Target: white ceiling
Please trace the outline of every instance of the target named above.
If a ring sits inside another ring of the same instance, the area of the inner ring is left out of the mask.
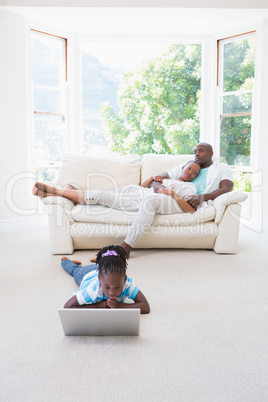
[[[0,5],[11,6],[30,6],[73,7],[149,7],[153,7],[192,8],[244,8],[254,9],[255,8],[268,8],[267,0],[190,0],[0,0]]]
[[[111,7],[96,8],[92,7],[21,7],[5,6],[0,8],[5,10],[23,15],[28,19],[53,27],[67,31],[82,33],[124,33],[129,34],[133,33],[148,34],[154,33],[165,34],[204,34],[220,32],[230,29],[256,23],[268,17],[268,8],[264,9],[254,9],[184,8],[146,8],[142,7],[138,8],[123,7],[119,8]]]

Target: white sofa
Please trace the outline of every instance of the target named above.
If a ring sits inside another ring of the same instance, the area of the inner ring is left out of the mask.
[[[214,249],[216,253],[236,253],[238,240],[241,204],[247,197],[246,193],[236,191],[220,196],[199,209],[194,214],[156,215],[150,231],[143,236],[136,248],[171,248]],[[43,199],[48,215],[52,254],[72,254],[75,249],[97,249],[110,244],[121,244],[124,239],[136,213],[121,211],[97,205],[76,205],[72,202],[62,197],[48,197]],[[141,157],[137,155],[96,157],[92,156],[65,155],[59,178],[58,185],[62,187],[71,184],[78,189],[113,189],[131,183],[139,184],[147,178],[156,174],[160,174],[181,163],[192,159],[192,155],[183,155],[179,156],[148,154]]]

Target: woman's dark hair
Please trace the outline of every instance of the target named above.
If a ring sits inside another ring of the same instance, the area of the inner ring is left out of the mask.
[[[196,163],[198,166],[199,164],[199,166],[201,170],[201,165],[198,161],[192,160],[188,161],[184,166],[186,166],[190,164],[191,163]]]
[[[96,263],[98,264],[98,268],[99,274],[115,273],[119,273],[125,276],[127,267],[127,258],[128,256],[126,251],[120,246],[111,245],[101,249],[98,253],[96,259]]]

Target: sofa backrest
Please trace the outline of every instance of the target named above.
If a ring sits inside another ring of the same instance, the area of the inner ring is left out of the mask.
[[[193,155],[176,155],[154,154],[145,154],[142,156],[135,154],[130,155],[90,156],[70,154],[65,154],[57,185],[58,184],[63,186],[70,184],[79,189],[88,189],[109,190],[118,188],[127,184],[139,184],[153,175],[161,174],[174,167],[193,159]]]
[[[144,154],[142,160],[141,178],[141,182],[145,181],[145,180],[154,175],[159,175],[174,167],[193,159],[193,155],[176,155],[154,154]]]
[[[108,156],[90,156],[66,154],[64,157],[62,166],[57,184],[64,186],[70,184],[79,189],[86,189],[109,190],[117,188],[130,183],[136,184],[140,184],[140,155]]]

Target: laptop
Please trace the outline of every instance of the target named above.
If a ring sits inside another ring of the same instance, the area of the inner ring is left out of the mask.
[[[72,308],[70,309],[58,309],[59,314],[64,333],[67,336],[123,336],[121,335],[135,336],[139,335],[140,309],[94,309]]]

